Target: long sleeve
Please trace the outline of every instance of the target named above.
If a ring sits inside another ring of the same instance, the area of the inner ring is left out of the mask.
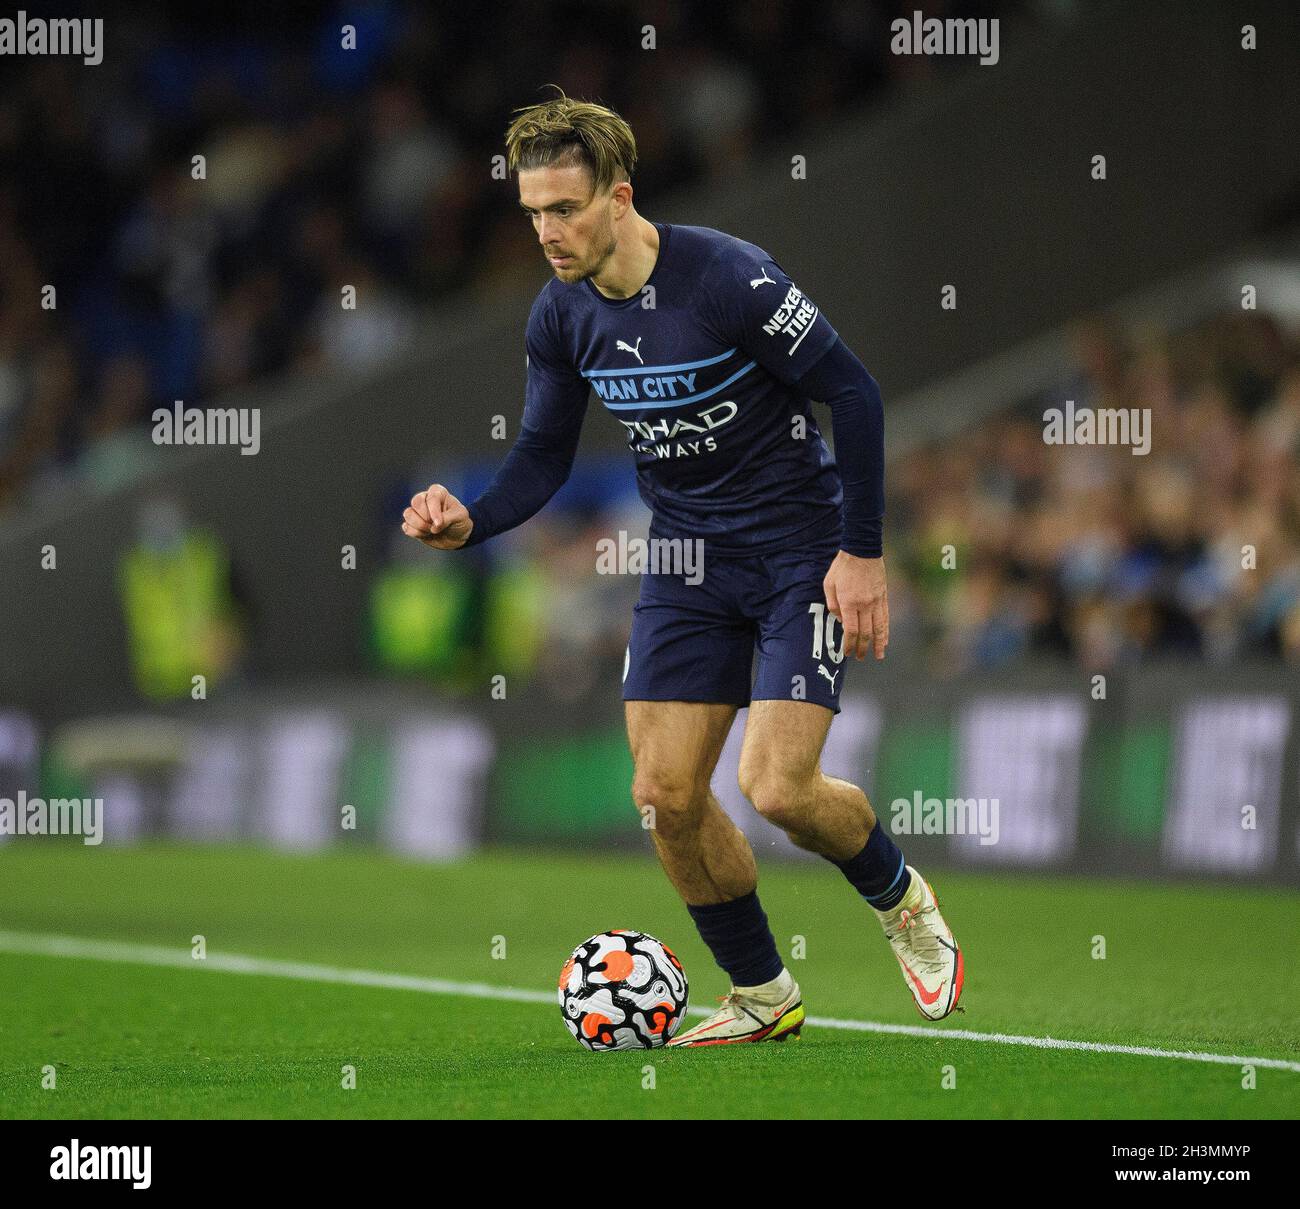
[[[820,310],[765,251],[745,244],[734,255],[717,258],[703,277],[719,338],[734,342],[781,382],[831,407],[836,462],[843,482],[844,551],[860,557],[881,557],[884,498],[883,406],[878,385]]]
[[[787,386],[795,385],[806,371],[818,361],[839,336],[816,304],[802,292],[774,259],[758,247],[741,243],[716,257],[703,274],[701,288],[708,316],[720,340],[741,348],[776,379]]]
[[[484,493],[467,506],[474,526],[465,548],[474,546],[527,521],[549,501],[569,477],[575,458],[589,395],[589,385],[563,357],[552,323],[553,316],[543,294],[534,305],[526,333],[527,377],[524,416],[520,434]]]
[[[844,536],[841,548],[851,555],[874,558],[881,556],[884,503],[884,457],[883,402],[877,382],[839,336],[826,352],[798,381],[798,389],[812,399],[825,403],[831,410],[835,457],[843,483]]]

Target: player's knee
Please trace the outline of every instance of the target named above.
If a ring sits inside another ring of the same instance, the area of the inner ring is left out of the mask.
[[[809,787],[797,778],[771,769],[761,769],[742,775],[740,783],[742,790],[762,817],[784,830],[800,831],[806,821],[809,803]]]
[[[632,789],[633,800],[645,826],[658,832],[666,839],[698,825],[705,799],[689,781],[660,773],[638,771],[634,779]]]

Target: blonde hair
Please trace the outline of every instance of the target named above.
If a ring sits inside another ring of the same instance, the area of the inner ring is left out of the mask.
[[[507,163],[510,170],[519,171],[548,166],[585,166],[592,175],[596,192],[603,192],[619,181],[630,180],[637,158],[635,138],[629,125],[614,111],[602,105],[568,98],[557,86],[557,97],[536,105],[518,109],[506,132]]]

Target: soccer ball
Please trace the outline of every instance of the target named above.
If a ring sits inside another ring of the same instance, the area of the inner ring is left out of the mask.
[[[568,1030],[585,1048],[595,1051],[658,1048],[664,1046],[677,1030],[688,1003],[688,984],[683,968],[672,950],[652,936],[631,930],[618,929],[593,936],[575,949],[560,971],[558,1001]]]

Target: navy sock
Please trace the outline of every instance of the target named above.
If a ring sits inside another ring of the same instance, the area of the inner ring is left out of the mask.
[[[869,904],[879,910],[890,910],[902,900],[910,884],[911,876],[907,869],[901,853],[878,820],[862,851],[846,861],[832,860]]]
[[[718,965],[731,977],[733,985],[749,987],[766,983],[777,977],[784,965],[755,890],[739,899],[702,906],[686,905],[701,937],[712,952]]]

